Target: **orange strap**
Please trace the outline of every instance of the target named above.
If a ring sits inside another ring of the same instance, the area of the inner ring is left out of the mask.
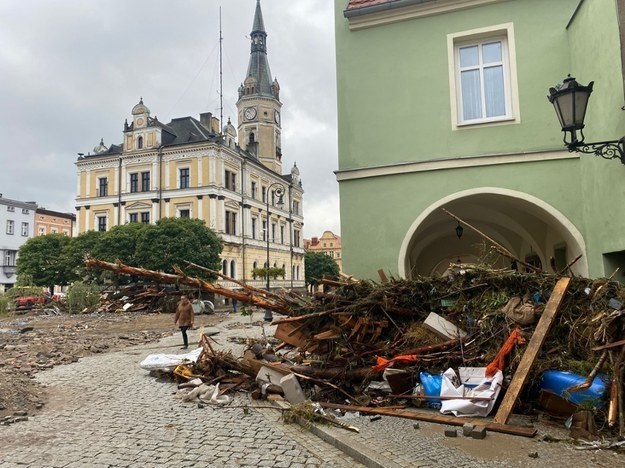
[[[381,372],[396,362],[409,363],[418,361],[419,356],[415,355],[400,355],[396,356],[389,360],[381,357],[377,357],[376,362],[378,363],[374,366],[372,366],[372,369],[377,372]]]
[[[511,333],[496,356],[486,369],[486,376],[489,377],[493,376],[499,370],[503,370],[505,366],[505,357],[511,352],[515,345],[525,344],[526,342],[522,335],[521,329],[517,326]]]

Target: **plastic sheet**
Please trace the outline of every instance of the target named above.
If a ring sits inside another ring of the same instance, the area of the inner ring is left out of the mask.
[[[196,362],[203,349],[201,347],[187,353],[175,355],[176,354],[156,354],[148,355],[139,365],[142,369],[151,370],[157,370],[172,371],[179,365],[189,362]]]

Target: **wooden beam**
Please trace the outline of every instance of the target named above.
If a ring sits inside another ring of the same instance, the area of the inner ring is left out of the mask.
[[[596,347],[592,348],[592,351],[597,351],[611,348],[618,347],[624,345],[625,345],[625,340],[621,340],[616,342],[615,342]]]
[[[535,428],[531,428],[501,424],[481,419],[461,418],[437,413],[395,409],[377,408],[327,403],[319,403],[323,408],[340,409],[348,411],[358,411],[363,413],[399,417],[410,419],[442,424],[461,426],[466,423],[470,423],[477,426],[484,426],[491,431],[527,437],[533,437],[537,431]]]
[[[495,423],[502,424],[507,423],[531,368],[535,360],[549,330],[556,316],[570,282],[570,277],[562,277],[556,284],[543,312],[536,328],[524,353],[500,406],[498,411],[493,420]]]

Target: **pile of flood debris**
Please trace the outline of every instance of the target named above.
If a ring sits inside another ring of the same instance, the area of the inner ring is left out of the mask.
[[[618,283],[604,279],[570,278],[540,273],[523,274],[512,270],[494,270],[468,265],[454,265],[443,278],[390,279],[380,282],[352,280],[322,281],[325,291],[306,298],[289,293],[277,294],[242,286],[242,290],[230,292],[177,270],[178,275],[159,274],[159,280],[173,281],[235,298],[239,301],[278,312],[286,316],[274,321],[279,345],[266,347],[256,343],[241,358],[213,350],[207,338],[202,338],[202,349],[195,362],[176,366],[175,373],[183,380],[193,380],[199,385],[221,385],[210,397],[236,389],[251,391],[253,397],[273,399],[283,397],[294,404],[309,399],[335,409],[394,415],[459,425],[494,412],[494,419],[486,424],[487,429],[532,436],[535,431],[506,424],[513,410],[525,412],[540,408],[569,421],[578,436],[592,438],[598,423],[602,429],[625,434],[623,403],[623,374],[625,355],[624,291]],[[143,274],[146,270],[91,260],[97,266],[124,274]],[[442,414],[407,411],[412,406],[439,407]],[[582,410],[590,411],[591,416],[569,418]]]

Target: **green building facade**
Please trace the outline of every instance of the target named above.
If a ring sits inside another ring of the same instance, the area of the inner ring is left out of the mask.
[[[509,267],[510,261],[492,253],[487,242],[470,225],[502,245],[520,259],[549,271],[560,271],[580,255],[570,268],[574,274],[597,277],[610,275],[618,266],[625,272],[625,167],[620,161],[567,152],[552,104],[546,98],[549,89],[570,74],[581,83],[596,82],[586,117],[586,141],[617,140],[625,134],[623,55],[623,0],[336,0],[336,45],[339,140],[339,180],[344,271],[357,277],[374,278],[378,268],[402,277],[442,274],[451,263],[488,263],[497,267]],[[462,237],[457,236],[458,222],[444,212],[443,208],[462,219]]]

